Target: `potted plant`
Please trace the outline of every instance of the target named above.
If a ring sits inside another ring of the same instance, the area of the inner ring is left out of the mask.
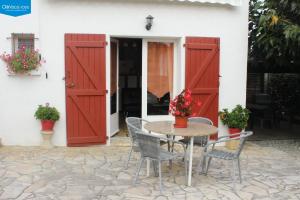
[[[38,108],[35,113],[35,118],[41,120],[42,127],[42,131],[53,131],[53,128],[56,121],[59,120],[60,116],[60,114],[56,108],[54,107],[50,107],[48,102],[45,106],[39,105]]]
[[[194,102],[192,98],[191,91],[190,89],[184,89],[179,95],[175,97],[175,99],[170,101],[169,109],[169,113],[171,113],[174,117],[175,115],[175,122],[174,127],[177,128],[186,128],[187,126],[187,118],[191,116],[195,116],[197,114],[192,111],[193,104],[199,107],[200,107],[202,103],[200,101]]]
[[[247,124],[249,117],[249,111],[247,108],[243,108],[241,105],[237,105],[230,113],[227,108],[219,112],[219,115],[221,120],[223,124],[228,126],[229,130],[229,134],[233,134],[241,132],[247,125]]]
[[[5,54],[0,55],[0,57],[7,65],[7,71],[11,74],[28,74],[29,72],[33,70],[37,70],[41,65],[43,61],[40,59],[40,55],[38,51],[30,48],[26,48],[24,45],[20,50],[17,51],[13,54],[12,55],[4,53]]]

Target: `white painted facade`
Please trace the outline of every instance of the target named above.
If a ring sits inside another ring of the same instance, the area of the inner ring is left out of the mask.
[[[15,18],[10,16],[0,15],[1,28],[0,35],[0,53],[11,52],[11,33],[34,33],[36,38],[35,45],[41,52],[46,61],[40,71],[41,76],[8,76],[5,67],[5,63],[0,62],[0,103],[1,107],[0,118],[0,136],[4,145],[39,145],[41,141],[39,121],[35,120],[33,115],[38,105],[48,102],[57,107],[61,114],[61,119],[56,123],[53,144],[60,146],[66,146],[65,82],[61,79],[65,76],[64,49],[64,33],[83,33],[106,34],[108,43],[110,36],[123,36],[138,37],[146,39],[170,39],[176,41],[177,46],[176,91],[178,92],[184,88],[184,40],[186,36],[212,37],[220,37],[220,72],[219,109],[233,107],[237,104],[245,105],[246,95],[248,12],[248,1],[243,1],[240,6],[235,6],[217,4],[182,2],[156,1],[110,0],[92,0],[88,1],[70,0],[32,0],[32,14]],[[145,17],[151,14],[154,18],[153,28],[149,32],[145,28]],[[107,50],[107,90],[110,86],[109,53],[109,44]],[[109,96],[111,95],[107,94],[107,133],[110,134]],[[225,134],[226,129],[220,125],[220,135]],[[44,76],[47,71],[48,79]]]

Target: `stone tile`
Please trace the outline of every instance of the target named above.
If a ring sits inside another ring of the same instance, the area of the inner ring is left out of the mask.
[[[79,199],[132,200],[137,199],[180,200],[207,199],[226,200],[231,199],[235,200],[270,199],[280,200],[285,199],[300,199],[300,171],[299,167],[300,155],[297,148],[290,150],[286,147],[275,148],[271,146],[256,145],[248,142],[241,156],[243,184],[237,183],[234,190],[230,174],[232,167],[231,163],[225,161],[213,159],[207,176],[194,174],[192,180],[192,187],[186,187],[182,160],[174,161],[171,174],[166,163],[163,164],[162,173],[164,189],[161,195],[159,188],[159,178],[153,176],[153,170],[147,178],[144,164],[136,186],[132,185],[134,175],[139,157],[139,153],[134,153],[128,169],[123,168],[130,146],[127,138],[125,137],[121,140],[113,141],[111,146],[80,147],[73,148],[57,147],[50,149],[45,149],[37,147],[0,147],[0,199],[25,199],[44,200]],[[195,160],[198,161],[203,149],[195,147]],[[195,161],[193,168],[197,165]]]
[[[248,192],[238,191],[237,194],[242,200],[252,200],[254,195],[253,194]]]
[[[6,200],[7,199],[15,199],[19,197],[23,192],[30,184],[28,183],[23,183],[15,181],[11,184],[3,188],[3,192],[0,197],[0,199]]]
[[[218,193],[228,199],[235,200],[241,200],[241,198],[231,191],[222,190],[218,190]]]
[[[268,194],[268,192],[264,189],[254,185],[251,185],[246,187],[242,190],[245,192],[251,193],[255,195],[256,196],[267,196]]]

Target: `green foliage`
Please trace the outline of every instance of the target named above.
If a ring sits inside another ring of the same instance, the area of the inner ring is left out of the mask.
[[[300,112],[298,108],[299,108],[300,101],[299,103],[300,95],[300,75],[298,74],[273,74],[270,78],[270,83],[268,89],[272,98],[273,106],[274,110],[289,110],[292,112]]]
[[[0,57],[3,61],[7,63],[7,69],[9,73],[13,73],[22,74],[27,73],[33,70],[36,70],[41,64],[38,51],[36,51],[32,49],[27,48],[24,46],[19,50],[12,55],[3,53],[5,54],[0,55]]]
[[[300,19],[300,0],[250,0],[249,23],[249,57],[255,60],[262,60],[271,64],[282,66],[286,66],[292,64],[300,65]]]
[[[238,105],[230,112],[229,113],[228,109],[224,109],[221,111],[219,113],[220,118],[224,125],[226,125],[230,128],[236,128],[243,129],[247,126],[247,122],[249,118],[249,113],[250,113],[248,109],[244,108],[240,105]]]
[[[39,105],[37,110],[36,111],[34,115],[36,119],[43,120],[50,120],[55,121],[59,120],[60,116],[60,114],[56,108],[54,107],[50,107],[48,103],[47,102],[46,106]]]

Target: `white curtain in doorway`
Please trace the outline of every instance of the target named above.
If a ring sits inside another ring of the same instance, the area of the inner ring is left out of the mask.
[[[148,42],[148,79],[147,84],[148,91],[154,95],[158,98],[162,97],[169,92],[172,99],[173,83],[173,73],[174,47],[173,43],[152,42]]]

